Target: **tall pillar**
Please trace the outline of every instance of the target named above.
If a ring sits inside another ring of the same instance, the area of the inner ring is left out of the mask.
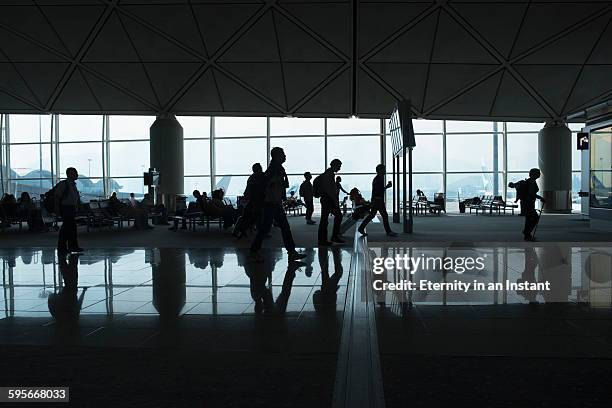
[[[157,199],[163,203],[169,210],[173,210],[175,202],[175,195],[184,193],[184,162],[183,139],[183,129],[174,115],[160,115],[151,126],[150,131],[150,166],[156,169],[160,174],[160,184],[157,191]]]
[[[538,135],[538,151],[539,167],[542,174],[540,182],[540,194],[546,201],[544,208],[544,212],[560,213],[570,213],[572,208],[571,196],[572,180],[572,148],[571,131],[563,122],[548,122],[540,131]]]

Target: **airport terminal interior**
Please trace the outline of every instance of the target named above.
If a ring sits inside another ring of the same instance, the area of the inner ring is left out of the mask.
[[[435,407],[462,406],[609,407],[612,382],[612,11],[612,1],[520,0],[369,1],[353,0],[5,0],[0,2],[0,249],[2,280],[0,296],[0,348],[5,369],[0,370],[0,387],[68,387],[73,406],[272,407]]]

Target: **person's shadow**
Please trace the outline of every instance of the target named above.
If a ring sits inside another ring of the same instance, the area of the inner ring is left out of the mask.
[[[87,288],[84,288],[79,296],[78,291],[78,264],[79,260],[77,254],[72,254],[67,257],[60,257],[58,266],[63,280],[64,286],[60,288],[57,292],[50,294],[48,298],[48,307],[51,314],[57,322],[63,325],[72,326],[77,324],[80,314],[84,298]]]
[[[318,257],[321,270],[321,288],[313,293],[313,302],[315,310],[318,314],[331,314],[336,312],[337,292],[339,288],[338,284],[343,274],[342,257],[342,250],[336,246],[330,249],[326,248],[320,248],[318,252]],[[334,272],[330,277],[329,270],[329,258],[328,251],[331,251],[334,265]]]

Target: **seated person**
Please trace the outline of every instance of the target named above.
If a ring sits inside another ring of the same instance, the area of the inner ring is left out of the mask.
[[[29,231],[41,231],[45,229],[41,211],[36,206],[34,202],[30,196],[28,192],[22,192],[21,196],[17,202],[17,214],[19,219],[27,221],[28,226]]]
[[[186,226],[187,219],[190,214],[199,213],[203,212],[203,207],[206,200],[206,193],[201,194],[199,190],[195,190],[191,193],[195,199],[193,202],[189,202],[186,209],[179,211],[177,211],[175,215],[182,217],[182,224],[181,229],[187,229],[187,224]],[[168,229],[176,231],[178,230],[179,220],[174,218],[174,225]]]
[[[225,204],[224,197],[224,192],[221,188],[212,192],[212,199],[207,201],[204,207],[204,214],[210,216],[223,218],[224,224],[224,228],[227,229],[231,227],[234,224],[236,216],[236,211],[232,205]]]
[[[14,195],[5,193],[0,202],[0,207],[2,208],[2,212],[0,215],[2,216],[1,223],[2,226],[6,226],[10,223],[9,219],[17,215],[17,203]]]
[[[299,201],[296,195],[295,196],[295,191],[290,191],[290,195],[286,200],[284,204],[286,209],[291,209],[299,207],[302,204],[300,200]]]
[[[163,203],[154,204],[153,197],[149,193],[145,193],[143,199],[140,203],[140,206],[148,211],[148,213],[153,213],[160,214],[160,216],[155,217],[155,221],[154,223],[158,224],[167,225],[168,224],[167,219],[167,210]]]

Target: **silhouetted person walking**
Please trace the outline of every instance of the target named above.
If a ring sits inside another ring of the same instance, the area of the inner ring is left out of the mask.
[[[315,180],[320,197],[321,209],[321,218],[318,230],[318,246],[331,246],[332,242],[343,243],[346,241],[340,236],[340,228],[342,220],[342,215],[339,204],[338,191],[335,181],[335,173],[341,169],[342,162],[338,159],[333,159],[330,164],[329,168]],[[334,221],[331,239],[331,242],[327,240],[328,218],[331,213],[334,217]]]
[[[235,237],[239,238],[243,237],[251,226],[259,220],[262,211],[266,178],[260,163],[255,163],[252,167],[253,173],[249,176],[245,190],[243,195],[247,202],[242,215],[236,223],[233,233]]]
[[[312,225],[316,224],[316,222],[312,220],[312,215],[314,211],[313,197],[313,186],[311,182],[312,176],[310,172],[305,172],[304,175],[305,180],[301,184],[299,189],[299,193],[303,200],[305,205],[306,209],[305,219],[307,224]]]
[[[281,230],[284,245],[288,253],[290,262],[305,257],[305,255],[297,252],[290,228],[282,203],[286,193],[286,189],[289,185],[287,176],[284,168],[282,165],[286,160],[286,156],[282,148],[278,147],[274,147],[271,151],[271,161],[265,173],[265,187],[263,195],[263,215],[261,221],[258,226],[257,234],[251,245],[251,250],[254,260],[260,262],[262,260],[258,253],[261,247],[263,239],[270,231],[273,221]]]
[[[535,240],[532,233],[539,220],[539,216],[536,210],[535,205],[536,199],[540,199],[543,204],[546,201],[536,193],[540,192],[536,181],[541,175],[540,169],[534,168],[529,171],[529,177],[526,181],[527,185],[525,192],[524,198],[521,198],[522,207],[525,214],[525,220],[523,232],[524,238],[527,241],[531,241]]]
[[[62,220],[62,224],[59,232],[57,249],[59,254],[65,254],[68,252],[84,252],[79,246],[77,238],[77,225],[75,219],[79,202],[79,193],[76,184],[78,177],[78,173],[75,168],[71,167],[66,169],[67,179],[60,181],[55,191],[55,213],[61,216]]]
[[[391,230],[385,203],[386,189],[392,187],[392,184],[390,180],[385,186],[384,180],[386,169],[383,164],[379,164],[376,168],[377,175],[373,178],[372,187],[371,207],[370,212],[359,227],[358,230],[362,235],[366,235],[365,228],[371,220],[375,217],[377,212],[379,212],[383,220],[383,225],[388,236],[396,236],[397,234]]]
[[[345,193],[347,195],[351,194],[350,193],[344,189],[341,183],[342,182],[342,178],[339,176],[337,176],[335,181],[336,183],[336,187],[338,191],[338,195],[341,192]]]

